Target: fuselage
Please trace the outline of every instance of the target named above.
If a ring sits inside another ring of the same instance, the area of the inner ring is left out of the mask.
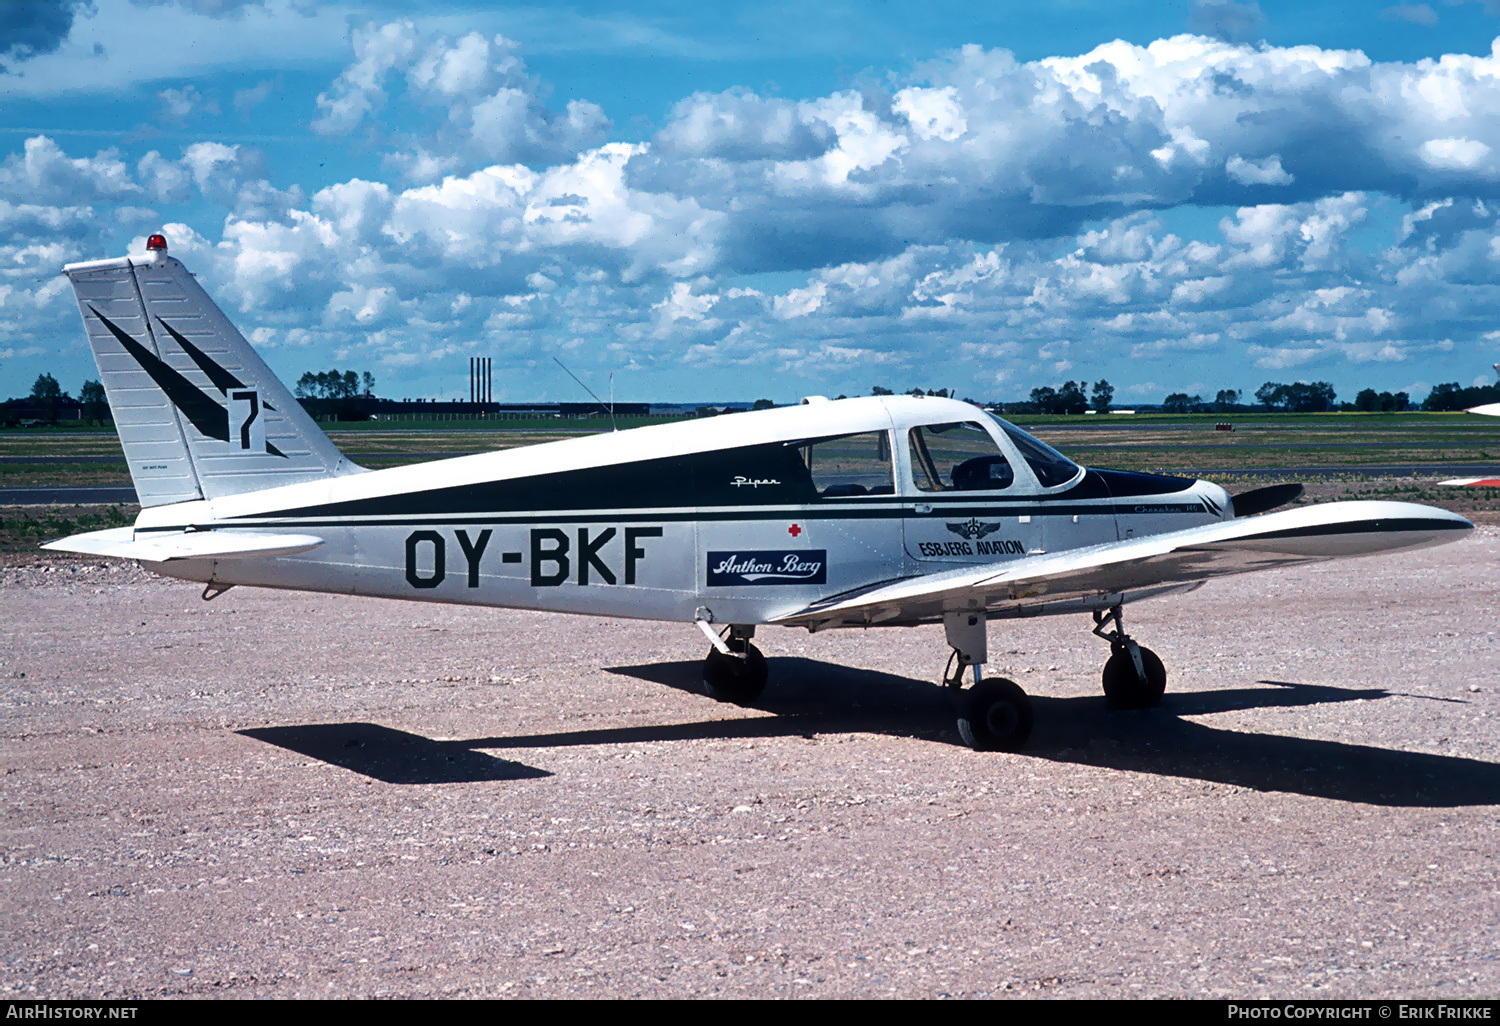
[[[150,565],[163,574],[199,581],[666,620],[756,624],[795,612],[818,600],[907,577],[1156,534],[1233,518],[1232,502],[1221,487],[1200,480],[1079,468],[1026,434],[966,403],[940,398],[874,397],[833,401],[630,430],[145,509],[136,524],[138,538],[191,530],[244,529],[318,536],[324,544],[304,554],[263,559],[183,560]]]

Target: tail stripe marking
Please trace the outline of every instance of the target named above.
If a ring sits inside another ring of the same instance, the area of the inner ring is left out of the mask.
[[[248,387],[233,374],[215,362],[163,319],[159,317],[157,319],[183,350],[205,374],[221,394],[226,394],[229,388],[243,388]]]
[[[177,330],[158,315],[157,320],[185,352],[205,374],[221,393],[227,395],[230,388],[243,389],[248,387],[232,373],[218,364]],[[267,402],[261,402],[265,409],[275,412],[275,407]]]
[[[108,319],[90,303],[89,309],[164,392],[177,409],[185,415],[198,431],[207,437],[229,443],[229,412],[215,400],[145,348],[128,333]],[[216,364],[163,321],[168,330],[189,355],[217,386],[221,377],[235,387],[244,387],[227,371]],[[287,459],[283,452],[267,441],[266,449],[271,454]]]

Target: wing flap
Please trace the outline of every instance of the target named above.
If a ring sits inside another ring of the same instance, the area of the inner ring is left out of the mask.
[[[1073,600],[1155,592],[1198,584],[1211,578],[1299,564],[1431,546],[1463,537],[1474,526],[1461,516],[1437,508],[1396,502],[1342,502],[1289,510],[1153,536],[928,575],[827,599],[772,621],[778,624],[822,628],[847,625],[922,623],[940,619],[944,612],[960,610],[1021,611]]]
[[[322,545],[324,540],[315,536],[232,530],[205,531],[138,536],[132,527],[122,527],[72,536],[42,545],[47,550],[160,562],[187,559],[267,558],[307,552]]]

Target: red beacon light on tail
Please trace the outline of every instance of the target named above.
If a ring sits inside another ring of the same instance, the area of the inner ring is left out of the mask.
[[[167,241],[164,235],[160,234],[151,234],[146,241],[146,248],[148,252],[159,252],[164,253],[167,249]]]

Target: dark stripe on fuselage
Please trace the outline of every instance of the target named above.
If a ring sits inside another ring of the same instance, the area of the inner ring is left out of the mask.
[[[1197,512],[1203,508],[1199,502],[1183,503],[1180,509],[1158,504],[1140,511],[1117,503],[1111,506],[1077,506],[1079,502],[1178,494],[1193,486],[1194,480],[1116,471],[1087,471],[1074,486],[1049,494],[1018,496],[976,494],[972,492],[933,492],[896,499],[890,485],[877,494],[821,496],[797,449],[790,443],[777,442],[750,446],[333,502],[246,516],[238,519],[320,521],[326,518],[407,522],[412,518],[465,516],[491,518],[508,514],[555,515],[568,511],[629,510],[659,520],[663,509],[694,509],[693,519],[710,519],[709,510],[737,511],[720,519],[757,519],[738,511],[751,507],[768,515],[847,518],[891,516],[893,506],[919,503],[942,508],[942,515],[1079,515],[1106,512]]]

